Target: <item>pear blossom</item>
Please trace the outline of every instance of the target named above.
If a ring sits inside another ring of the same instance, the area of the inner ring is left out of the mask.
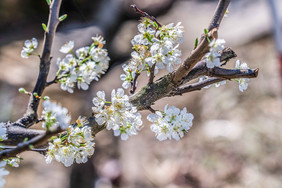
[[[37,47],[38,46],[38,42],[36,38],[32,38],[31,40],[26,40],[24,44],[24,46],[21,52],[21,57],[24,58],[28,58]]]
[[[57,64],[59,68],[57,75],[58,82],[61,83],[61,89],[72,93],[75,86],[79,89],[88,90],[90,83],[94,80],[98,81],[101,75],[105,73],[109,66],[109,62],[110,58],[108,57],[108,53],[106,49],[102,49],[105,42],[101,36],[93,37],[92,36],[93,42],[91,46],[82,47],[76,50],[74,54],[67,54],[63,59],[57,58]],[[60,48],[60,52],[67,53],[71,52],[74,46],[74,41],[70,41]]]
[[[6,180],[2,177],[8,175],[9,174],[9,170],[8,172],[4,167],[6,166],[7,162],[5,161],[0,161],[0,188],[3,188],[5,183],[6,183]]]
[[[221,57],[220,50],[221,52],[224,48],[225,39],[213,39],[213,41],[211,41],[209,45],[210,49],[208,53],[205,54],[206,64],[208,68],[214,68],[215,66],[218,67],[221,65],[220,60],[220,55]]]
[[[66,135],[62,137],[58,137],[53,140],[53,142],[49,142],[48,152],[47,153],[45,157],[46,161],[47,164],[51,163],[52,159],[54,159],[59,162],[61,162],[67,167],[71,166],[74,162],[79,163],[85,163],[87,162],[89,157],[93,155],[95,150],[95,146],[94,139],[92,135],[91,128],[87,126],[88,122],[83,118],[79,118],[77,121],[77,127],[69,126],[67,130],[68,130]]]
[[[7,130],[5,124],[6,123],[0,122],[0,141],[8,139],[7,138]]]
[[[70,41],[66,43],[62,46],[61,47],[59,50],[61,52],[66,54],[70,52],[71,52],[74,47],[74,41]]]
[[[11,157],[7,159],[4,159],[7,163],[9,166],[15,167],[19,167],[20,162],[21,160],[20,156],[17,155],[16,157]]]
[[[248,78],[238,78],[240,79],[235,79],[239,84],[239,89],[242,93],[243,92],[247,89],[249,80],[251,79]],[[242,62],[244,63],[240,63],[240,60],[237,60],[236,63],[235,68],[238,69],[249,69],[248,65],[246,64],[248,63]]]
[[[183,27],[180,22],[175,25],[173,23],[159,27],[158,24],[146,18],[144,18],[142,22],[138,25],[138,29],[139,33],[133,38],[131,42],[134,50],[131,54],[131,59],[126,67],[123,68],[125,73],[120,76],[120,78],[123,82],[122,87],[128,89],[130,85],[136,76],[136,75],[142,73],[140,72],[147,71],[148,77],[151,73],[151,70],[154,65],[154,74],[156,75],[160,69],[167,69],[167,71],[172,72],[175,66],[181,63],[181,52],[178,48],[180,43],[184,42],[183,35]]]
[[[115,137],[120,135],[122,140],[127,140],[129,136],[137,135],[142,126],[141,114],[137,112],[137,108],[132,105],[129,101],[129,96],[125,95],[123,89],[120,88],[116,90],[112,90],[111,97],[111,102],[105,101],[105,95],[103,91],[97,92],[97,97],[94,97],[93,100],[94,107],[92,107],[93,112],[95,117],[95,121],[100,125],[106,124],[106,129],[115,131],[114,132]],[[109,106],[105,104],[110,104]]]
[[[47,100],[43,102],[43,106],[42,117],[44,120],[43,124],[42,122],[42,127],[47,129],[54,130],[58,128],[59,127],[62,129],[66,129],[69,125],[71,119],[69,115],[68,114],[67,115],[68,111],[67,109],[60,106],[53,102],[50,102],[50,100]]]
[[[186,132],[190,129],[192,125],[192,121],[194,117],[191,113],[188,113],[186,107],[182,110],[179,109],[174,106],[170,106],[170,108],[167,104],[164,109],[164,112],[158,111],[154,113],[149,114],[147,117],[148,120],[153,123],[151,126],[151,130],[155,133],[158,140],[161,141],[169,139],[174,139],[178,141],[179,139],[183,137]]]

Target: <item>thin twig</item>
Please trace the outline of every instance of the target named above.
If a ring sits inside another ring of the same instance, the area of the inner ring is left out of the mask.
[[[181,85],[199,77],[205,75],[207,75],[208,69],[206,66],[206,64],[205,60],[202,60],[198,62],[185,78],[182,80],[180,85]],[[230,48],[229,47],[222,50],[220,58],[221,63],[222,62],[226,62],[222,64],[222,66],[226,63],[231,59],[237,57],[236,53]]]
[[[222,81],[227,79],[221,78],[210,78],[206,80],[205,80],[202,82],[192,84],[184,86],[183,86],[179,88],[175,91],[172,91],[169,95],[168,93],[168,97],[171,97],[177,95],[182,95],[182,94],[194,91],[200,90],[205,87],[215,83],[221,82]]]
[[[57,75],[52,81],[46,82],[46,87],[47,87],[53,84],[57,83],[58,79]]]
[[[137,80],[140,74],[141,73],[136,73],[134,79],[131,84],[130,94],[134,94],[134,91],[135,93],[137,86],[136,88],[137,82]]]
[[[34,88],[32,93],[37,93],[39,97],[40,96],[41,96],[46,86],[46,80],[49,72],[51,59],[50,54],[57,26],[58,26],[59,22],[58,18],[59,16],[59,12],[62,0],[53,0],[51,5],[50,6],[50,10],[48,22],[47,27],[47,29],[44,36],[43,51],[41,56],[39,69],[39,73],[36,84]],[[16,121],[18,123],[23,125],[27,128],[36,123],[37,117],[37,111],[40,99],[39,99],[34,96],[30,96],[29,102],[25,115],[21,118]]]
[[[231,0],[219,0],[218,5],[217,3],[217,7],[214,14],[213,18],[212,18],[208,28],[209,32],[210,31],[215,28],[218,28],[224,16],[229,5]]]
[[[146,17],[154,22],[156,22],[158,25],[158,27],[162,27],[162,25],[157,21],[155,17],[150,15],[147,13],[142,11],[138,8],[137,7],[135,4],[130,6],[132,8],[138,13],[144,17]]]
[[[157,111],[155,110],[150,106],[147,107],[147,108],[150,112],[155,113]]]
[[[63,131],[61,129],[57,129],[57,130],[50,132],[45,132],[45,134],[39,135],[33,138],[32,139],[25,142],[20,143],[14,148],[8,149],[1,151],[0,152],[0,160],[2,160],[9,157],[13,157],[20,153],[24,151],[31,150],[33,149],[33,147],[39,146],[46,143],[47,140],[54,135],[58,134],[59,133]]]
[[[154,63],[150,69],[150,74],[148,84],[152,84],[155,76],[154,74],[156,63],[155,64]]]

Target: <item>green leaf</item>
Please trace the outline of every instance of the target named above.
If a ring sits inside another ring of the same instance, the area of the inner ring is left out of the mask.
[[[154,23],[154,27],[157,29],[158,29],[158,25],[155,21]]]
[[[27,142],[28,140],[27,136],[26,138],[24,138],[23,142]]]
[[[47,3],[50,7],[51,4],[51,0],[46,0]]]
[[[42,27],[45,32],[49,32],[47,30],[47,28],[46,24],[42,23]]]
[[[67,14],[65,14],[59,17],[59,21],[62,21],[66,19],[67,18]]]
[[[196,38],[195,41],[194,46],[194,48],[195,50],[198,45],[198,38]]]
[[[205,27],[204,31],[206,35],[208,35],[208,31]]]
[[[33,145],[29,145],[29,149],[32,149],[30,150],[34,149],[34,146]]]

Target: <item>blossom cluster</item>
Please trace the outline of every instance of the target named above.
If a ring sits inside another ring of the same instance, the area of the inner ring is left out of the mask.
[[[5,183],[6,183],[6,181],[3,176],[5,176],[9,174],[9,171],[5,169],[5,166],[8,165],[14,167],[19,167],[20,159],[20,157],[18,156],[16,157],[12,157],[5,159],[1,161],[0,162],[0,188],[3,188]]]
[[[105,100],[105,91],[97,91],[97,97],[94,97],[93,100],[94,107],[92,107],[94,114],[96,122],[100,125],[106,124],[106,128],[109,130],[113,129],[115,137],[121,135],[121,140],[127,140],[129,136],[137,135],[137,131],[141,129],[142,125],[141,114],[137,113],[137,109],[129,101],[129,96],[125,95],[123,89],[120,88],[116,90],[118,91],[112,90],[111,97],[111,102]],[[111,105],[105,105],[109,103]]]
[[[79,89],[87,90],[89,88],[89,84],[94,80],[98,81],[101,75],[105,73],[109,66],[109,62],[110,58],[108,57],[108,53],[106,49],[103,49],[105,42],[102,36],[92,37],[94,42],[89,46],[78,48],[73,54],[74,42],[70,41],[64,45],[60,48],[60,52],[67,54],[63,59],[59,58],[57,60],[57,64],[59,68],[57,75],[58,82],[61,84],[61,89],[69,92],[73,94],[73,89],[77,83]]]
[[[247,78],[238,78],[240,79],[235,79],[235,82],[236,80],[239,84],[239,90],[242,92],[247,89],[249,80],[251,79]],[[240,63],[240,60],[237,60],[236,63],[235,68],[238,69],[249,69],[248,65],[246,64],[248,63],[242,62],[244,63]]]
[[[85,125],[88,122],[83,119],[78,119],[77,121],[77,125],[76,127],[70,126],[68,127],[66,135],[61,135],[58,137],[53,137],[53,141],[49,143],[48,151],[45,157],[46,161],[46,163],[50,164],[53,158],[57,161],[61,162],[67,167],[71,166],[74,162],[79,163],[86,163],[89,157],[93,155],[94,154],[95,146],[94,139],[91,132],[91,128]]]
[[[178,48],[179,44],[184,41],[183,34],[183,28],[180,22],[175,25],[173,23],[166,25],[160,26],[156,23],[145,17],[142,22],[138,25],[138,29],[139,33],[133,38],[131,42],[134,50],[131,54],[131,59],[127,65],[123,65],[123,69],[125,73],[120,76],[120,77],[123,82],[122,86],[126,89],[130,86],[136,75],[146,70],[149,76],[152,70],[155,74],[157,74],[159,69],[163,69],[165,68],[170,72],[172,72],[175,65],[181,63],[181,52]]]
[[[7,130],[5,126],[5,123],[1,122],[0,123],[0,141],[6,140],[7,138]]]
[[[158,140],[161,141],[168,139],[172,139],[172,138],[178,141],[179,139],[183,137],[185,132],[186,132],[190,129],[192,125],[192,121],[194,117],[191,113],[188,113],[186,107],[182,110],[173,106],[168,107],[168,105],[166,105],[163,112],[161,111],[157,111],[154,113],[149,114],[147,117],[148,120],[153,123],[151,126],[151,130],[155,133]]]
[[[68,111],[67,109],[60,106],[55,103],[50,101],[51,100],[47,100],[43,102],[42,120],[43,118],[44,122],[42,123],[42,127],[47,129],[48,130],[54,130],[58,128],[59,127],[62,129],[66,129],[69,125],[71,118],[67,113],[68,113]]]
[[[206,64],[208,68],[214,68],[215,66],[218,67],[221,65],[220,60],[220,55],[221,57],[220,50],[221,52],[224,48],[225,39],[212,39],[214,40],[210,42],[209,46],[210,48],[208,53],[206,55],[205,53]]]
[[[38,42],[36,38],[32,38],[31,40],[26,40],[24,44],[24,46],[21,52],[21,57],[24,58],[28,58],[37,47],[38,46]]]
[[[3,176],[5,176],[9,174],[9,171],[5,169],[5,167],[7,163],[6,161],[0,161],[0,188],[4,187],[4,185],[6,182],[6,181]]]

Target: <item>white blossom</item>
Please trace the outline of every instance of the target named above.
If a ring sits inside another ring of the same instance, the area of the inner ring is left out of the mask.
[[[38,42],[36,38],[32,38],[31,40],[26,40],[24,44],[23,48],[21,52],[21,57],[24,58],[28,58],[37,47],[38,46]]]
[[[7,164],[13,167],[19,167],[20,162],[21,160],[20,156],[16,156],[18,157],[11,157],[7,159],[4,160],[8,163]]]
[[[105,73],[109,66],[109,62],[110,58],[108,57],[108,53],[106,49],[102,49],[105,42],[102,37],[97,36],[92,38],[94,41],[90,47],[88,46],[77,49],[75,55],[71,54],[67,54],[62,60],[59,57],[57,60],[57,64],[59,68],[57,75],[58,80],[61,85],[61,89],[72,93],[75,86],[79,89],[88,90],[90,83],[94,80],[98,81],[101,75]],[[67,53],[73,50],[74,45],[73,41],[71,41],[64,45],[61,49],[62,52]]]
[[[214,84],[215,86],[216,87],[220,87],[218,86],[225,85],[226,84],[226,80],[225,80],[218,82]]]
[[[180,22],[175,25],[173,24],[164,25],[159,28],[158,24],[146,18],[138,25],[139,33],[133,38],[131,42],[135,51],[131,53],[131,59],[126,67],[123,68],[125,74],[120,75],[120,79],[123,81],[122,88],[128,89],[130,86],[136,75],[142,73],[140,72],[147,71],[148,77],[151,73],[151,70],[153,66],[155,67],[154,72],[155,76],[157,74],[159,69],[166,69],[170,72],[174,71],[174,66],[181,63],[181,53],[178,48],[179,44],[184,41],[183,36],[183,27]]]
[[[214,40],[210,42],[209,47],[210,47],[209,52],[205,55],[206,63],[207,67],[210,68],[219,67],[221,65],[220,60],[220,55],[221,57],[220,50],[221,52],[224,48],[224,46],[225,40],[221,39],[212,39]]]
[[[7,162],[5,161],[1,161],[0,164],[0,188],[3,188],[5,183],[6,183],[6,181],[3,176],[5,176],[9,174],[9,170],[8,172],[4,167],[6,166]]]
[[[7,130],[5,124],[6,123],[0,122],[0,142],[2,140],[6,140],[7,138]]]
[[[157,111],[153,114],[154,113],[147,115],[147,119],[154,124],[151,125],[151,130],[155,133],[158,140],[161,141],[168,139],[172,139],[172,138],[178,141],[179,139],[183,137],[185,132],[186,132],[190,129],[192,125],[192,121],[194,117],[191,113],[187,113],[187,109],[185,107],[182,111],[174,106],[170,106],[169,109],[167,104],[164,109],[164,111],[165,112]]]
[[[94,107],[92,107],[93,112],[95,117],[95,121],[100,125],[106,124],[106,128],[109,130],[113,130],[116,137],[120,135],[122,140],[127,140],[129,136],[137,135],[142,126],[141,114],[137,113],[137,109],[129,101],[129,96],[125,95],[123,89],[120,88],[116,90],[114,89],[111,94],[111,102],[105,101],[105,96],[104,92],[100,91],[97,93],[97,97],[94,97],[93,100]],[[110,104],[109,106],[104,104]]]
[[[235,79],[239,84],[239,89],[242,93],[243,92],[247,89],[249,80],[251,79],[248,78],[238,78],[240,79]],[[249,69],[249,68],[246,62],[240,63],[240,62],[238,59],[236,62],[235,68],[238,69]]]
[[[66,54],[70,52],[71,52],[74,47],[74,41],[70,41],[66,43],[62,46],[61,47],[59,50],[61,52]]]
[[[42,122],[42,127],[47,129],[54,130],[58,128],[59,127],[62,129],[66,129],[69,125],[71,119],[69,115],[68,114],[67,115],[68,111],[67,109],[60,106],[53,102],[50,102],[50,100],[47,100],[43,102],[43,106],[42,117],[44,120],[43,124]]]
[[[92,156],[94,154],[95,146],[94,139],[91,132],[91,128],[85,125],[88,123],[84,118],[77,120],[78,125],[75,127],[69,126],[67,130],[67,135],[58,138],[58,137],[51,142],[49,144],[48,151],[45,157],[46,162],[47,164],[51,163],[52,159],[54,159],[59,162],[61,162],[67,167],[71,166],[74,162],[79,163],[83,163],[87,162],[88,158]]]

